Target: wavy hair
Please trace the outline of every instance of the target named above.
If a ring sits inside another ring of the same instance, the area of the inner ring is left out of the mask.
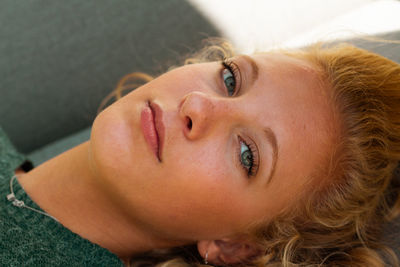
[[[310,62],[315,68],[328,91],[333,106],[337,113],[341,126],[340,138],[335,147],[335,151],[330,157],[327,165],[317,171],[315,176],[328,181],[308,194],[296,205],[284,211],[271,222],[266,225],[258,225],[253,228],[251,233],[263,248],[265,253],[247,266],[377,266],[391,265],[400,266],[394,251],[380,241],[384,223],[397,217],[400,212],[400,183],[395,179],[393,174],[400,159],[400,65],[384,57],[348,44],[325,45],[316,44],[300,50],[285,50],[273,51]],[[191,266],[203,266],[195,245],[167,250],[157,250],[135,256],[130,262],[130,266],[184,267]],[[185,64],[215,61],[234,56],[234,51],[231,45],[219,39],[209,39],[207,47],[186,60]],[[113,94],[117,95],[123,90],[135,86],[129,82],[139,78],[147,82],[152,78],[143,74],[133,73],[124,77]]]

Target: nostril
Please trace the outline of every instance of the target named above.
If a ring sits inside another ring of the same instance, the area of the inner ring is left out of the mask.
[[[188,117],[186,117],[187,122],[187,126],[190,131],[192,128],[192,120]]]

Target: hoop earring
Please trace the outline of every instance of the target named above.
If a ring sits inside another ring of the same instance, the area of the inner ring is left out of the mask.
[[[208,264],[208,249],[205,254],[204,263],[207,264]]]

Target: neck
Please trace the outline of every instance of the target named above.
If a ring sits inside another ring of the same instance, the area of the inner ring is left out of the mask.
[[[103,191],[100,181],[90,163],[90,143],[86,142],[44,163],[25,174],[18,176],[18,180],[32,200],[38,204],[44,211],[58,219],[63,226],[84,238],[105,248],[124,259],[135,254],[158,248],[179,245],[159,240],[151,235],[142,231],[135,224],[130,217],[126,216],[122,209],[115,205],[116,201],[112,201]]]

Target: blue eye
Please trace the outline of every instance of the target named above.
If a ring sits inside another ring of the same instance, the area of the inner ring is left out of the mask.
[[[239,157],[240,161],[241,164],[247,173],[248,176],[254,176],[257,172],[257,165],[255,161],[254,156],[256,152],[251,146],[252,145],[247,145],[245,141],[240,138],[239,137],[240,149],[240,153]]]
[[[233,62],[224,60],[222,63],[223,67],[222,76],[223,81],[226,88],[229,96],[233,96],[237,90],[237,77],[238,67]]]
[[[231,71],[229,69],[225,68],[222,73],[225,86],[226,86],[228,93],[229,96],[232,96],[235,92],[236,83],[235,78]]]

